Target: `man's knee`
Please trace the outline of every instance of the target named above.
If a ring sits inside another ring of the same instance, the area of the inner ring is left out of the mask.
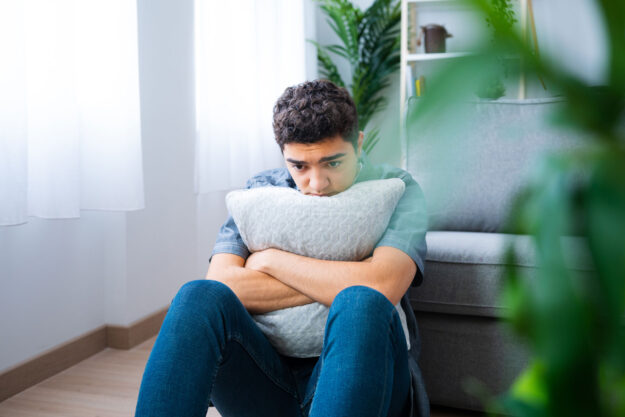
[[[172,302],[172,305],[199,308],[205,311],[218,309],[222,311],[229,306],[232,306],[239,302],[233,291],[227,286],[220,282],[212,280],[200,280],[188,281],[180,288]]]
[[[394,321],[400,319],[395,317],[395,308],[392,304],[381,292],[366,286],[352,286],[341,291],[335,298],[330,308],[325,331],[324,349],[333,349],[341,346],[349,352],[375,351],[381,344],[387,343],[390,337],[396,337],[392,330]]]
[[[370,287],[359,285],[346,288],[337,294],[330,308],[329,316],[340,316],[345,319],[361,322],[366,319],[367,321],[371,317],[387,316],[392,314],[394,307],[386,297],[380,292]]]

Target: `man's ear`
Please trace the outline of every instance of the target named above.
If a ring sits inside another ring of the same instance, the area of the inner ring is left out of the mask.
[[[364,141],[364,133],[363,131],[359,131],[358,143],[358,147],[357,156],[360,157],[361,155],[362,146]]]

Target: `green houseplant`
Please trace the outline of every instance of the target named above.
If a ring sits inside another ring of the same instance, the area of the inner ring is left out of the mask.
[[[353,98],[357,109],[359,129],[364,131],[373,116],[387,106],[387,100],[384,95],[385,89],[391,84],[391,77],[400,67],[400,25],[401,15],[400,2],[396,0],[375,0],[369,8],[363,11],[348,0],[318,0],[321,9],[327,16],[327,21],[340,40],[342,44],[324,46],[310,40],[316,47],[320,71],[322,76],[342,87],[346,86],[331,55],[337,56],[347,61],[351,70],[351,82],[347,87]],[[367,136],[362,148],[369,153],[379,140],[379,129],[375,128]]]
[[[431,81],[429,94],[410,117],[410,123],[437,118],[442,111],[453,106],[454,101],[465,100],[472,95],[472,86],[479,85],[489,76],[488,65],[497,65],[492,58],[498,54],[517,54],[521,56],[527,76],[539,77],[564,98],[562,110],[553,116],[553,122],[586,138],[584,145],[571,151],[546,154],[537,164],[528,187],[519,194],[509,218],[509,232],[533,236],[539,268],[536,279],[524,279],[523,272],[513,261],[516,252],[509,248],[502,299],[510,311],[510,326],[527,345],[531,358],[529,365],[504,396],[485,400],[491,412],[529,417],[566,416],[616,417],[625,415],[625,35],[622,24],[625,20],[625,4],[620,0],[596,0],[607,36],[607,58],[603,85],[595,86],[572,74],[556,60],[538,56],[521,35],[502,20],[491,0],[469,1],[484,12],[499,35],[494,43],[485,45],[477,55],[461,59],[442,71],[438,79]],[[576,236],[584,242],[593,270],[586,274],[578,274],[566,267],[563,237]]]
[[[543,77],[565,97],[566,108],[556,116],[555,122],[585,134],[588,138],[585,148],[572,152],[548,155],[539,164],[532,183],[519,196],[510,217],[511,227],[518,233],[532,234],[535,238],[538,259],[542,267],[535,283],[525,283],[518,267],[508,266],[503,298],[513,312],[511,325],[526,341],[532,352],[532,361],[508,394],[494,403],[500,408],[520,416],[598,416],[613,417],[625,415],[625,129],[625,35],[621,29],[625,18],[625,4],[619,0],[596,0],[607,34],[608,46],[607,77],[603,86],[594,86],[568,72],[552,60],[542,59],[512,31],[504,32],[504,38],[510,47],[522,54],[528,69]],[[594,270],[591,274],[579,276],[566,267],[561,237],[572,235],[584,237]],[[487,13],[492,12],[484,2],[482,6]],[[512,260],[515,251],[510,250],[508,256]]]

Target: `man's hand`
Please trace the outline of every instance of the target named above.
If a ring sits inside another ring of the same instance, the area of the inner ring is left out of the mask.
[[[250,255],[245,262],[245,268],[251,269],[257,271],[262,272],[265,265],[267,261],[267,253],[272,249],[266,249],[266,250],[255,252]]]

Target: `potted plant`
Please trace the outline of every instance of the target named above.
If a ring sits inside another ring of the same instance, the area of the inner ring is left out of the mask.
[[[323,46],[314,41],[308,40],[316,46],[319,66],[321,75],[339,86],[348,88],[357,108],[359,129],[364,131],[373,116],[384,109],[388,103],[384,94],[400,64],[400,25],[401,15],[400,2],[396,0],[375,0],[371,6],[364,11],[347,0],[318,0],[321,9],[327,16],[327,22],[340,39],[341,44]],[[346,60],[351,70],[351,81],[347,87],[338,70],[332,55]],[[379,141],[379,128],[375,128],[366,136],[363,148],[368,154]]]

